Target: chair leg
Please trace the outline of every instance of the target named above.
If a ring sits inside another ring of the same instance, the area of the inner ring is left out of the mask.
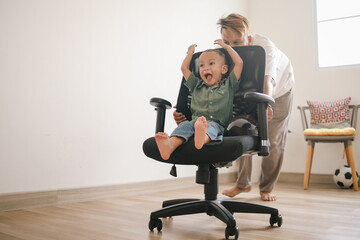
[[[279,214],[278,209],[269,206],[261,205],[253,203],[246,202],[242,202],[230,200],[222,200],[221,203],[226,209],[232,213],[253,213],[266,214],[277,215]]]
[[[251,213],[266,214],[270,214],[270,223],[272,227],[276,222],[279,228],[282,224],[282,216],[279,214],[278,209],[268,206],[245,202],[241,202],[230,200],[219,200],[220,204],[224,206],[230,213]]]
[[[348,165],[351,167],[352,176],[353,180],[353,187],[354,191],[358,191],[359,190],[357,178],[356,173],[355,160],[354,162],[353,150],[352,145],[348,144],[350,145],[345,146],[345,148],[347,160]]]
[[[208,215],[212,216],[212,215],[216,217],[227,225],[227,227],[236,227],[236,221],[231,213],[228,209],[215,200],[216,201],[210,201],[208,206],[207,213]]]
[[[162,208],[178,204],[189,202],[195,201],[199,201],[202,199],[189,198],[187,199],[175,199],[163,201]]]
[[[307,149],[307,153],[305,169],[304,176],[304,186],[303,186],[305,190],[308,189],[310,176],[312,163],[314,151],[314,145],[315,145],[313,141],[308,141]]]
[[[205,200],[200,200],[202,201],[195,201],[187,202],[179,204],[172,205],[152,212],[150,216],[151,219],[154,219],[162,217],[164,218],[168,217],[191,214],[202,213],[206,212],[206,207],[209,203]]]

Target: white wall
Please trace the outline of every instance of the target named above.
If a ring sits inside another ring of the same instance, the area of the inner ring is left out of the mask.
[[[318,69],[316,63],[316,40],[315,36],[313,2],[312,0],[251,0],[249,3],[249,17],[253,27],[253,33],[258,33],[269,37],[281,50],[287,54],[292,61],[295,73],[296,83],[293,108],[290,126],[292,133],[288,135],[288,140],[282,172],[294,172],[303,173],[305,168],[306,150],[306,144],[303,137],[299,111],[296,107],[299,105],[306,105],[306,100],[334,100],[351,96],[352,99],[351,104],[360,104],[360,97],[359,93],[360,85],[360,66],[322,69]],[[346,163],[342,158],[343,150],[343,145],[339,144],[316,144],[315,148],[312,172],[323,174],[332,174],[339,165]],[[358,134],[353,144],[355,159],[358,172],[360,172],[360,134]],[[344,36],[344,42],[339,42],[339,44],[346,44],[346,36]],[[359,45],[353,47],[359,53]],[[336,34],[336,28],[333,33]]]
[[[234,11],[247,12],[247,1],[228,0],[176,1],[160,0],[150,1],[80,0],[70,1],[24,0],[0,1],[0,189],[0,193],[24,192],[117,184],[169,178],[170,165],[158,163],[145,157],[142,151],[142,142],[155,133],[155,112],[148,102],[151,97],[161,96],[175,103],[181,78],[180,65],[189,45],[197,42],[199,51],[213,46],[212,41],[220,37],[216,24],[217,19]],[[193,167],[179,166],[178,176],[193,176],[196,171]],[[172,116],[172,111],[168,111],[166,130],[171,131],[175,126]]]
[[[244,1],[230,0],[224,2],[220,0],[185,1],[147,0],[131,1],[92,1],[0,0],[0,193],[35,191],[117,184],[169,178],[170,166],[146,158],[142,152],[142,143],[144,139],[154,134],[155,112],[147,102],[154,96],[161,96],[174,103],[181,77],[180,65],[189,44],[196,42],[201,50],[212,47],[212,41],[220,36],[215,24],[218,18],[232,12],[238,12],[248,17],[253,25],[253,33],[260,33],[272,39],[292,60],[296,76],[295,96],[285,161],[282,172],[303,172],[306,153],[306,144],[303,138],[299,113],[295,106],[306,104],[306,99],[319,100],[335,99],[352,96],[352,103],[360,103],[359,88],[360,67],[317,69],[315,58],[315,38],[312,0],[258,0]],[[338,144],[320,144],[316,146],[312,172],[317,173],[332,173],[335,167],[342,163],[342,146]],[[194,176],[195,168],[186,166],[178,166],[178,176]],[[359,133],[354,144],[356,164],[360,170]],[[175,126],[171,114],[168,110],[166,130],[171,131]]]

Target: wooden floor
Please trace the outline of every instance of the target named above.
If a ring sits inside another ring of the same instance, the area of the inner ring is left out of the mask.
[[[199,239],[214,240],[225,239],[225,224],[215,218],[202,214],[175,217],[168,219],[163,219],[163,227],[162,232],[149,232],[148,227],[149,215],[151,211],[160,208],[162,200],[175,198],[196,197],[202,198],[203,188],[199,185],[194,184],[190,186],[184,186],[184,189],[164,192],[156,192],[149,194],[132,196],[124,198],[115,198],[86,202],[19,210],[0,212],[0,240],[7,240],[116,240],[138,239],[163,240],[185,240]],[[301,184],[294,184],[278,183],[275,192],[278,197],[278,201],[266,204],[278,208],[283,218],[283,225],[279,228],[269,226],[269,215],[247,214],[234,213],[239,229],[239,239],[284,239],[289,240],[304,239],[345,240],[360,239],[360,193],[352,190],[342,190],[333,185],[310,184],[309,190],[304,191]],[[255,186],[251,192],[243,194],[235,199],[257,203],[265,203],[259,200],[257,187]],[[231,186],[231,184],[222,184],[219,191]]]

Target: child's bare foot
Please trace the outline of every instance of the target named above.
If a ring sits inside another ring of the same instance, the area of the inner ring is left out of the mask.
[[[208,143],[210,140],[207,134],[206,135],[207,123],[206,118],[203,116],[202,116],[198,118],[194,125],[195,130],[194,139],[195,143],[195,147],[198,149],[200,149],[202,148],[204,144]]]
[[[240,188],[236,186],[233,187],[229,189],[224,190],[222,193],[224,195],[229,197],[233,197],[239,194],[240,193],[245,192],[249,192],[251,190],[251,186],[250,186],[246,188]]]
[[[270,193],[272,192],[260,192],[260,194],[261,200],[266,201],[276,201],[277,199],[278,198],[274,195]]]
[[[165,160],[167,160],[169,159],[172,152],[171,148],[171,144],[170,139],[168,136],[168,134],[163,132],[160,132],[155,135],[155,139],[159,150],[162,158]]]

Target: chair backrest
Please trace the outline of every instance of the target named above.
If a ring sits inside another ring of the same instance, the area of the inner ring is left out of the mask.
[[[256,121],[257,116],[257,105],[243,98],[246,92],[258,92],[263,93],[264,87],[265,63],[265,52],[263,48],[259,46],[242,46],[240,47],[234,47],[234,49],[241,57],[244,63],[239,87],[235,95],[233,110],[234,117],[243,117],[251,121]],[[188,89],[183,84],[185,80],[183,77],[181,84],[177,102],[177,111],[183,113],[189,121],[191,118],[190,104],[191,100],[191,94]],[[202,52],[199,52],[194,54],[190,64],[190,68],[196,76],[199,76],[199,68],[198,64],[199,58]],[[232,70],[233,64],[229,54],[224,49],[220,49],[225,53],[227,63],[229,67],[228,73]]]
[[[310,122],[311,117],[310,116],[309,106],[298,106],[298,108],[300,111],[301,118],[303,130],[309,129],[311,125]],[[352,127],[356,129],[357,119],[358,107],[359,109],[360,105],[349,105],[350,122],[351,126]]]

